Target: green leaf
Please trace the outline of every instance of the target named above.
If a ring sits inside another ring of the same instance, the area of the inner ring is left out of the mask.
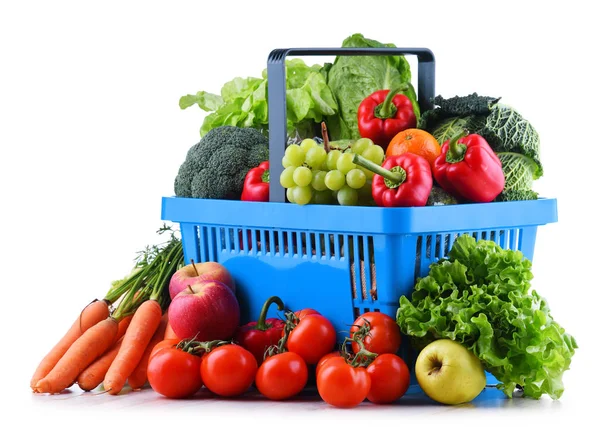
[[[237,77],[232,80],[224,84],[221,90],[221,96],[225,102],[231,102],[239,98],[246,98],[251,95],[254,90],[262,83],[262,79],[253,77],[243,78]]]
[[[485,122],[485,118],[481,116],[468,116],[462,117],[457,116],[453,117],[450,117],[443,120],[434,128],[429,131],[436,139],[440,145],[449,140],[452,136],[461,131],[466,130],[470,133],[478,133],[484,124]]]
[[[181,97],[179,101],[179,105],[181,109],[185,109],[191,106],[196,104],[203,110],[208,112],[217,110],[224,102],[222,97],[218,95],[212,94],[204,91],[200,91],[193,95],[186,95]]]
[[[486,125],[480,132],[490,145],[495,152],[516,152],[524,155],[532,159],[538,166],[534,175],[534,179],[541,177],[543,172],[539,154],[540,146],[540,142],[539,135],[530,122],[526,120],[514,109],[505,105],[500,104],[496,104],[492,109],[486,120]]]
[[[312,106],[312,100],[310,94],[301,89],[289,89],[287,92],[287,112],[288,118],[292,123],[299,122],[305,119]]]
[[[521,190],[527,190],[531,188],[534,181],[539,174],[539,166],[530,158],[522,154],[511,152],[500,152],[495,154],[497,154],[501,162],[505,178],[505,184],[504,191]]]

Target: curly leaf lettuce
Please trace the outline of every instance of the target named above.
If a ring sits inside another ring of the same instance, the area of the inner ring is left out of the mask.
[[[569,368],[574,351],[577,347],[576,341],[552,318],[546,301],[535,291],[531,289],[531,262],[519,251],[505,250],[492,241],[484,240],[477,241],[469,235],[461,235],[455,242],[447,258],[432,264],[428,276],[418,280],[410,300],[402,295],[397,315],[397,321],[403,333],[412,337],[415,346],[420,349],[433,340],[447,338],[460,342],[480,358],[485,368],[500,381],[498,387],[510,398],[517,385],[523,388],[524,395],[536,399],[547,393],[552,399],[559,399],[564,390],[561,376]]]
[[[212,94],[202,91],[181,97],[179,103],[181,109],[189,108],[193,105],[198,105],[201,109],[210,113],[204,118],[199,134],[203,136],[214,128],[222,126],[249,127],[264,131],[268,131],[268,92],[267,73],[265,68],[261,78],[253,77],[243,78],[237,77],[223,85],[220,95]],[[312,137],[314,125],[322,121],[325,116],[331,116],[337,113],[338,107],[332,92],[327,83],[319,65],[308,66],[299,58],[286,61],[286,73],[287,121],[288,133],[298,132],[300,136]]]

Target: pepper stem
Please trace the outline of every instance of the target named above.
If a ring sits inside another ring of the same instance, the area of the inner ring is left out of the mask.
[[[406,179],[406,171],[402,168],[398,166],[395,167],[390,170],[386,169],[367,159],[357,154],[355,154],[353,159],[353,163],[363,167],[368,170],[376,174],[381,175],[385,179],[385,183],[388,188],[396,188],[402,184]]]
[[[257,322],[256,329],[262,331],[268,330],[268,326],[266,323],[266,319],[269,308],[273,303],[277,304],[277,308],[281,311],[284,310],[284,304],[280,298],[276,296],[272,296],[265,302],[263,306]]]
[[[467,148],[465,144],[458,143],[459,140],[467,135],[467,131],[463,130],[454,134],[448,142],[449,148],[446,154],[446,162],[451,163],[457,163],[463,160],[466,153]]]
[[[383,119],[387,119],[395,116],[397,109],[393,102],[393,98],[400,92],[405,91],[409,88],[407,84],[402,84],[389,91],[383,103],[378,105],[375,110],[374,115],[378,118]]]
[[[262,174],[261,179],[263,183],[269,183],[270,181],[270,172],[268,169]]]

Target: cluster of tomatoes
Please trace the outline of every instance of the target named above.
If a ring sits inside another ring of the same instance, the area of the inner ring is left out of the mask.
[[[231,341],[198,342],[191,340],[168,339],[161,342],[153,349],[148,366],[148,380],[154,391],[169,398],[185,398],[193,395],[203,387],[216,395],[226,397],[240,396],[254,386],[261,395],[271,400],[285,400],[297,395],[306,387],[311,369],[315,374],[318,393],[325,402],[338,407],[354,407],[366,399],[374,403],[390,403],[402,397],[408,389],[410,380],[408,368],[405,363],[397,354],[401,341],[399,328],[394,319],[382,313],[376,312],[366,313],[357,318],[340,350],[335,351],[337,336],[335,329],[328,319],[312,308],[286,313],[286,323],[280,342],[266,350],[264,360],[258,361],[250,351]]]

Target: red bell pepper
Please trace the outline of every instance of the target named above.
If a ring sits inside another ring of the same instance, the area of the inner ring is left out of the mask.
[[[372,193],[375,203],[381,207],[402,207],[425,206],[432,188],[433,182],[431,168],[428,161],[424,157],[411,153],[405,153],[400,155],[387,157],[381,167],[359,155],[354,156],[354,163],[375,173],[372,182]]]
[[[441,188],[458,198],[473,202],[491,202],[504,190],[505,180],[501,162],[498,157],[483,137],[477,134],[471,134],[467,136],[465,132],[460,132],[442,145],[440,156],[434,161],[433,170],[434,178]]]
[[[417,122],[412,103],[408,97],[397,92],[408,90],[408,84],[404,84],[392,90],[380,90],[373,93],[363,100],[360,104],[358,110],[358,127],[361,137],[370,139],[376,144],[381,146],[385,150],[392,139],[396,134],[406,129],[416,127]]]
[[[235,340],[238,344],[252,353],[256,359],[259,366],[263,361],[266,350],[272,345],[276,345],[281,338],[286,321],[276,318],[266,318],[270,305],[276,303],[279,310],[284,310],[284,304],[279,297],[273,296],[268,299],[263,306],[258,321],[248,323],[240,327],[236,333]]]
[[[243,201],[260,201],[265,202],[269,201],[269,182],[270,178],[269,173],[269,161],[264,161],[259,166],[249,170],[245,178],[241,199]]]

